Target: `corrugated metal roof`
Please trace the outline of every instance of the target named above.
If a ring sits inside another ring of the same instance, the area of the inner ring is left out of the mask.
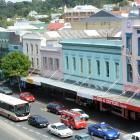
[[[120,48],[122,47],[122,41],[120,40],[114,40],[100,39],[66,39],[68,40],[63,40],[59,42],[62,44],[66,44],[81,45],[86,45],[91,46],[95,45],[100,46],[109,46],[107,47],[112,46],[114,46]]]

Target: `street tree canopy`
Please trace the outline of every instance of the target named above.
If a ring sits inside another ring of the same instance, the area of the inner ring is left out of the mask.
[[[4,74],[7,78],[14,77],[26,76],[28,75],[28,71],[31,65],[31,63],[27,56],[24,55],[24,54],[17,52],[14,52],[10,53],[2,58],[1,61],[1,68],[4,73]]]

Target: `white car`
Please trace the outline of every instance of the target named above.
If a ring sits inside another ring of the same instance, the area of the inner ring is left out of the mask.
[[[87,121],[89,119],[89,115],[88,115],[81,109],[76,108],[74,109],[70,109],[70,111],[75,112],[76,112],[82,115],[82,117],[86,119]]]
[[[140,132],[135,132],[135,133],[123,135],[121,138],[120,136],[121,140],[140,140]]]
[[[65,137],[69,137],[73,135],[73,131],[62,123],[56,123],[52,124],[49,124],[47,130],[48,128],[48,132],[56,135],[63,138]]]

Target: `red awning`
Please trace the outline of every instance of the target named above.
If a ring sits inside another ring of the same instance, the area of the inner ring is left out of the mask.
[[[130,110],[137,112],[140,112],[140,107],[139,102],[137,99],[134,104],[132,102],[128,102],[129,98],[128,97],[120,96],[116,96],[118,95],[114,96],[111,96],[106,98],[106,97],[93,96],[93,100],[94,100],[104,103],[109,104],[115,106],[116,106]],[[121,101],[122,98],[123,101]]]

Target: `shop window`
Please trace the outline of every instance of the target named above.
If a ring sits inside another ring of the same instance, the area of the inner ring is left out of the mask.
[[[115,106],[112,107],[112,112],[119,114],[122,114],[122,108]]]

